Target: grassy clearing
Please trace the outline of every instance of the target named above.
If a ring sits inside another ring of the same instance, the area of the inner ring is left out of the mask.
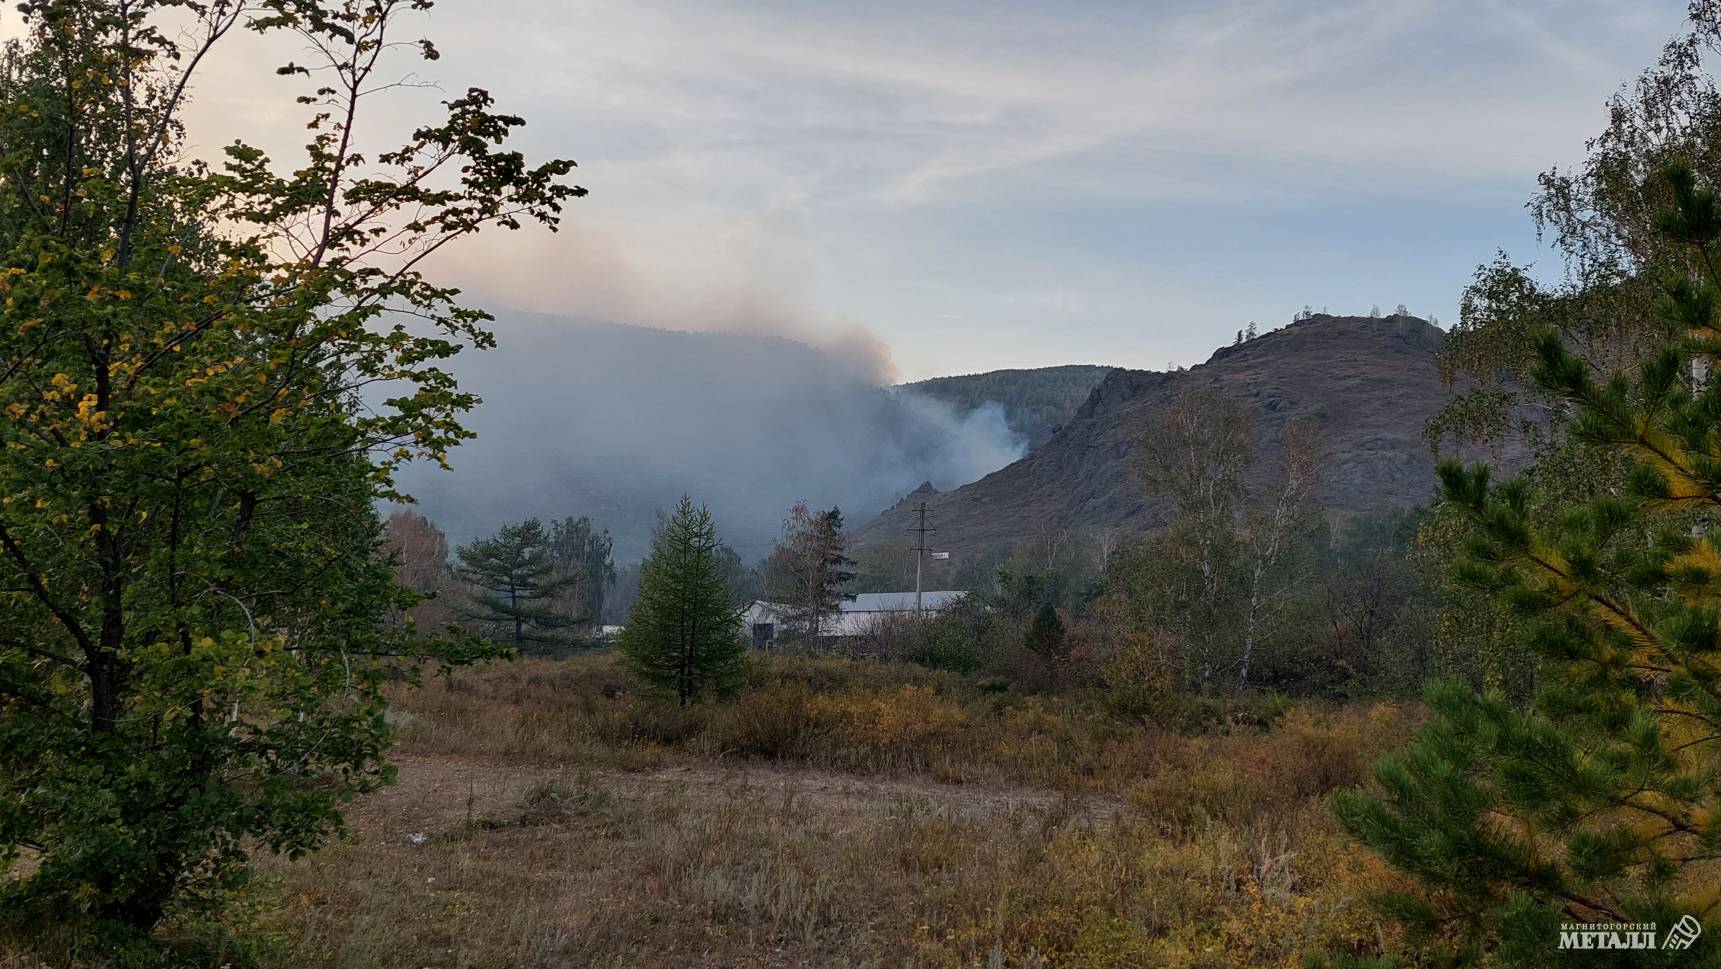
[[[1228,737],[1244,737],[1244,748],[1287,715],[1294,736],[1268,743],[1306,741],[1311,749],[1290,753],[1295,759],[1324,758],[1315,773],[1323,790],[1331,776],[1355,779],[1379,747],[1354,734],[1323,745],[1317,736],[1327,725],[1373,715],[1376,733],[1393,740],[1404,735],[1414,708],[1404,705],[1290,707],[1271,700],[1212,705],[1204,710],[1206,740],[1191,744],[1184,736],[1126,722],[1109,712],[1102,693],[1086,691],[1050,696],[1017,692],[1001,680],[959,676],[907,664],[819,657],[763,656],[754,686],[729,703],[678,708],[671,702],[640,695],[611,655],[599,654],[558,661],[531,659],[456,674],[452,680],[398,693],[395,713],[402,751],[416,754],[491,758],[514,763],[636,770],[681,761],[760,761],[873,775],[922,775],[948,783],[1032,785],[1067,791],[1124,792],[1144,778],[1163,775],[1167,768],[1194,767],[1192,759],[1229,756]],[[1269,755],[1250,768],[1273,773]],[[1299,776],[1288,781],[1299,789],[1309,784]]]
[[[1392,883],[1387,870],[1339,834],[1321,799],[1334,786],[1360,782],[1371,759],[1407,734],[1417,713],[1401,706],[1293,707],[1263,723],[1189,737],[1119,723],[1092,696],[1026,697],[988,683],[907,667],[824,659],[774,659],[754,688],[731,704],[683,710],[635,695],[608,656],[519,661],[398,695],[402,783],[353,807],[353,838],[299,862],[263,859],[258,881],[231,909],[229,945],[190,947],[202,965],[331,967],[860,966],[1295,966],[1306,948],[1375,951],[1383,936],[1361,897]]]

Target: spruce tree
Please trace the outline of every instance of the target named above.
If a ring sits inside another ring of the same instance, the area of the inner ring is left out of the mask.
[[[627,668],[650,688],[675,694],[683,707],[705,693],[728,694],[742,682],[746,671],[746,647],[740,633],[740,611],[730,602],[729,579],[709,510],[684,495],[675,513],[658,526],[650,553],[641,566],[638,594],[617,645]]]
[[[568,629],[589,619],[572,611],[565,602],[576,587],[578,576],[560,572],[550,554],[547,534],[540,521],[534,518],[515,524],[506,524],[491,538],[476,540],[457,549],[458,574],[475,589],[461,615],[487,629],[501,632],[517,651],[530,645],[547,646],[565,645],[569,640]]]
[[[1333,803],[1346,829],[1419,882],[1419,889],[1384,899],[1424,961],[1462,965],[1721,966],[1721,520],[1721,383],[1705,378],[1721,353],[1721,279],[1715,261],[1721,205],[1681,167],[1666,179],[1677,206],[1659,222],[1687,257],[1669,272],[1663,311],[1681,333],[1636,370],[1603,383],[1551,330],[1541,336],[1535,379],[1574,413],[1573,434],[1624,463],[1626,488],[1593,499],[1547,527],[1531,516],[1530,490],[1520,481],[1494,485],[1485,467],[1441,466],[1446,502],[1463,510],[1474,526],[1459,576],[1524,615],[1540,662],[1535,700],[1521,708],[1496,689],[1479,694],[1459,682],[1437,683],[1426,692],[1432,718],[1409,748],[1375,766],[1380,793],[1340,792]],[[1563,923],[1656,923],[1662,938],[1686,917],[1709,929],[1689,950],[1561,950]]]
[[[797,502],[784,524],[783,536],[767,562],[768,596],[788,609],[784,619],[793,634],[811,640],[828,628],[828,618],[840,612],[842,603],[855,597],[843,589],[854,577],[854,561],[846,555],[846,539],[843,533],[843,516],[838,508],[817,512],[810,510],[806,502]]]

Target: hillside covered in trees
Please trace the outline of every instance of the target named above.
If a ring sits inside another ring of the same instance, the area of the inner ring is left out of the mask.
[[[939,377],[898,385],[897,392],[936,399],[950,405],[959,414],[969,414],[993,403],[1002,409],[1005,423],[1012,432],[1022,437],[1030,451],[1042,446],[1053,433],[1069,421],[1093,389],[1112,368],[1092,365],[1065,365],[1039,368],[998,370],[984,373]]]

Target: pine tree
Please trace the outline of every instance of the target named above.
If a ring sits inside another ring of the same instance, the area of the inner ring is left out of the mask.
[[[539,519],[533,518],[517,524],[504,524],[494,537],[476,540],[457,549],[458,574],[476,589],[462,615],[484,628],[500,629],[517,651],[530,645],[551,646],[568,643],[567,629],[590,619],[576,614],[565,603],[577,583],[578,576],[559,572],[549,552],[548,536]]]
[[[1529,707],[1517,707],[1498,691],[1478,693],[1455,681],[1429,687],[1430,721],[1408,749],[1375,766],[1381,793],[1341,792],[1333,803],[1347,830],[1420,882],[1420,890],[1385,900],[1426,955],[1464,965],[1721,966],[1721,651],[1721,383],[1702,379],[1721,355],[1721,277],[1715,263],[1721,204],[1682,167],[1667,176],[1676,207],[1660,224],[1690,257],[1669,275],[1665,312],[1683,334],[1643,363],[1635,375],[1597,384],[1589,367],[1548,330],[1540,338],[1536,381],[1575,413],[1572,434],[1626,463],[1626,489],[1603,494],[1546,527],[1530,515],[1529,490],[1521,481],[1492,485],[1486,468],[1441,467],[1446,499],[1474,523],[1460,577],[1524,614],[1540,664],[1537,694]],[[1691,950],[1572,951],[1557,948],[1562,923],[1654,922],[1664,934],[1687,915],[1709,925]]]
[[[618,648],[628,669],[651,688],[674,693],[683,706],[705,693],[727,694],[740,685],[746,673],[746,646],[740,635],[740,612],[730,601],[729,580],[709,510],[684,496],[674,514],[660,524],[650,553],[641,566],[638,595],[619,640]]]
[[[847,556],[842,514],[837,507],[824,512],[812,512],[805,502],[797,502],[785,523],[783,536],[767,562],[769,598],[787,607],[785,622],[793,634],[809,639],[815,638],[828,628],[828,619],[841,611],[841,604],[854,596],[843,589],[854,577],[854,561]]]

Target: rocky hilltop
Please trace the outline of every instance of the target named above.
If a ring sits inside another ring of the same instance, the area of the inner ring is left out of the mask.
[[[1141,485],[1142,437],[1154,414],[1186,388],[1208,387],[1243,404],[1252,416],[1256,454],[1276,455],[1287,419],[1307,414],[1319,422],[1326,451],[1320,501],[1329,512],[1340,515],[1429,501],[1435,489],[1434,459],[1422,435],[1424,424],[1450,397],[1434,361],[1445,334],[1418,317],[1343,317],[1316,315],[1215,353],[1205,364],[1177,372],[1109,371],[1065,426],[1027,456],[973,483],[941,493],[925,488],[907,497],[853,535],[856,548],[902,541],[912,507],[924,499],[930,508],[939,546],[963,553],[1016,541],[1045,529],[1143,531],[1159,521],[1163,510]]]

